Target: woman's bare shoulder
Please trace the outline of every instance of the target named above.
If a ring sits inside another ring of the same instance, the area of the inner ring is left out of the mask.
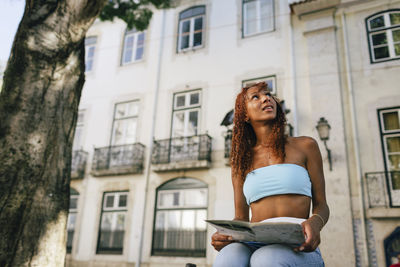
[[[306,151],[312,149],[318,148],[318,144],[316,140],[314,138],[307,136],[299,136],[297,137],[288,137],[288,142],[291,143],[297,147],[301,148],[304,152],[304,150]]]

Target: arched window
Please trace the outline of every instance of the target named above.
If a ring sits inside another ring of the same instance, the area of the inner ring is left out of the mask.
[[[73,241],[74,233],[76,225],[77,209],[78,205],[79,193],[75,190],[72,187],[70,190],[70,194],[69,211],[67,223],[67,253],[71,253]]]
[[[370,51],[371,63],[374,63],[391,60],[400,58],[400,10],[390,10],[388,11],[380,12],[371,16],[366,19],[366,24]]]
[[[204,220],[207,218],[207,209],[208,189],[206,184],[196,179],[188,178],[176,178],[162,185],[157,189],[156,196],[155,221],[154,219],[153,233],[152,255],[184,256],[197,257],[204,257],[206,253],[206,224]]]
[[[130,29],[132,30],[126,30],[124,37],[124,42],[122,55],[121,62],[122,65],[128,64],[142,59],[144,54],[144,50],[145,32],[139,32],[135,29]]]
[[[178,43],[178,52],[192,48],[197,48],[202,46],[204,37],[203,33],[204,33],[205,8],[205,6],[197,6],[185,10],[180,13],[179,18]]]
[[[386,259],[387,265],[388,266],[397,262],[400,258],[400,227],[397,227],[384,241],[384,246]]]

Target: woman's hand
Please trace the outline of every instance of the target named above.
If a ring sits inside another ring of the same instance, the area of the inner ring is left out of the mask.
[[[218,251],[220,251],[222,248],[231,243],[234,242],[231,236],[224,235],[220,234],[217,232],[215,232],[212,236],[212,241],[211,243],[214,248]]]
[[[298,247],[293,250],[300,252],[311,252],[315,250],[318,246],[320,243],[320,232],[323,226],[321,220],[315,216],[313,216],[308,219],[302,223],[303,231],[304,234],[306,238],[305,242],[299,247]]]

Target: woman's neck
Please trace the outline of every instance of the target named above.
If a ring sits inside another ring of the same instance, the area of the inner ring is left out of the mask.
[[[272,124],[264,124],[262,125],[255,125],[255,128],[253,125],[253,129],[255,133],[257,139],[256,146],[269,146],[272,134]]]

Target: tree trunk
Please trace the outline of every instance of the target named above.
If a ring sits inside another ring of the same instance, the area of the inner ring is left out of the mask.
[[[66,223],[68,211],[71,156],[72,144],[80,96],[84,81],[84,38],[88,29],[105,5],[106,0],[26,0],[25,12],[17,32],[8,64],[4,76],[4,81],[0,99],[0,266],[64,266],[66,247]]]

